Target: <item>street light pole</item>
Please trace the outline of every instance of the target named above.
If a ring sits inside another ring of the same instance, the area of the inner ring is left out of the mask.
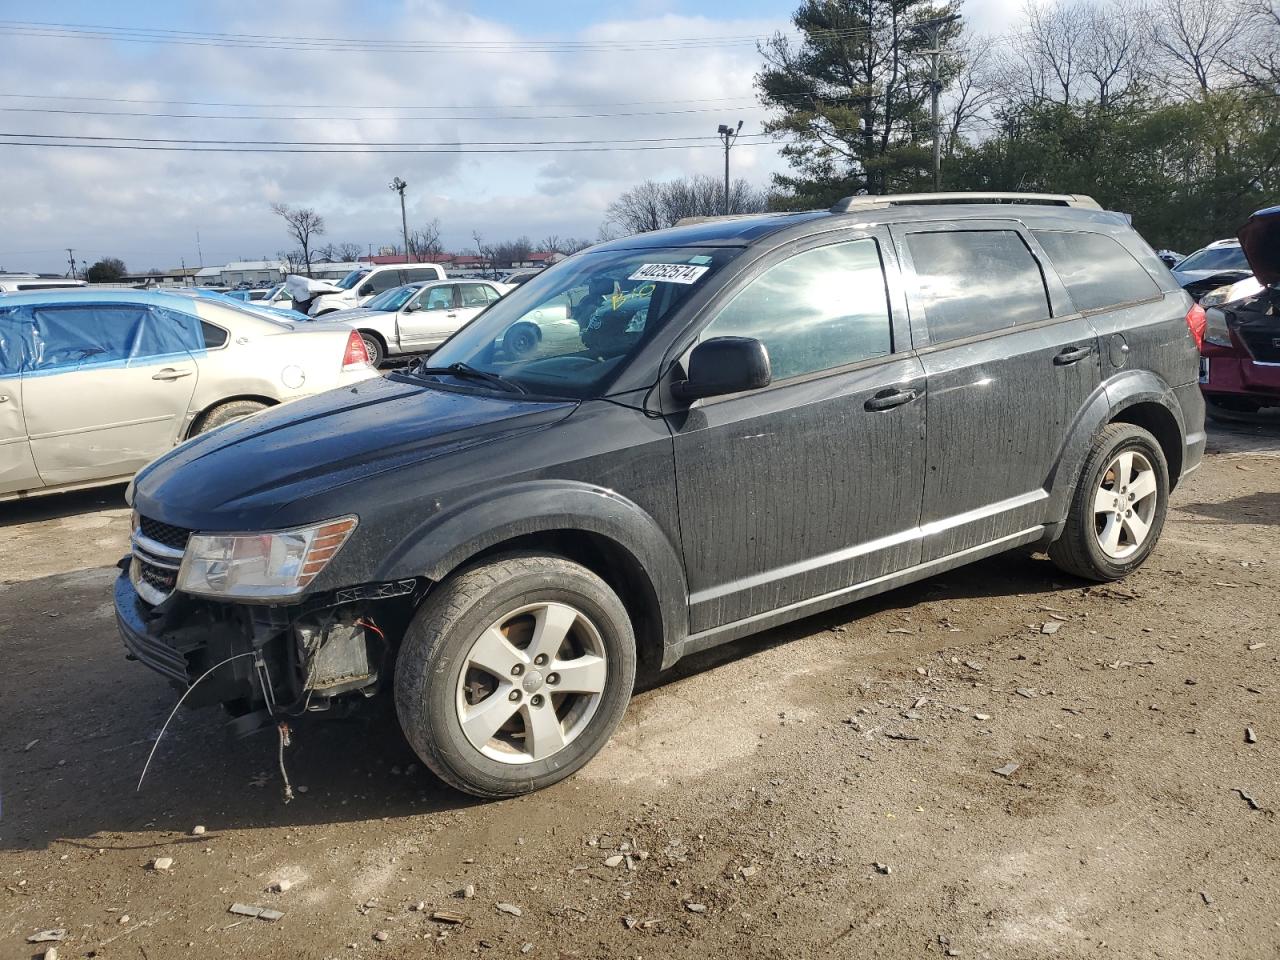
[[[407,226],[407,220],[405,206],[405,191],[407,187],[407,183],[397,176],[393,180],[389,185],[390,189],[399,193],[402,216],[402,228],[405,258],[405,262],[409,263],[409,244]]]
[[[931,57],[931,81],[930,85],[933,147],[933,179],[935,192],[940,190],[941,185],[940,180],[940,132],[939,99],[941,90],[939,61],[942,51],[940,41],[942,28],[947,24],[958,20],[960,16],[954,14],[936,18],[915,25],[913,29],[926,33],[931,47],[921,52]]]
[[[722,124],[718,126],[718,133],[724,144],[724,200],[723,207],[725,216],[731,214],[729,153],[732,145],[736,140],[743,125],[741,119],[735,128]]]

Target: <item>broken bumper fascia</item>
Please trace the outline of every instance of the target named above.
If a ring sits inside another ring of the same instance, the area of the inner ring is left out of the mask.
[[[122,573],[116,580],[114,590],[114,605],[117,626],[128,657],[140,662],[161,674],[178,686],[184,688],[190,684],[187,657],[163,638],[149,632],[140,599],[127,573]]]

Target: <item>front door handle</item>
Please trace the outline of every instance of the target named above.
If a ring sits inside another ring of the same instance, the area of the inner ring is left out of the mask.
[[[171,381],[191,375],[192,370],[180,370],[173,368],[163,368],[152,376],[152,380],[165,381]]]
[[[915,400],[920,394],[914,390],[904,390],[887,389],[879,392],[864,403],[864,408],[869,411],[875,412],[888,410]]]
[[[1082,346],[1073,346],[1065,348],[1062,351],[1055,355],[1053,361],[1055,365],[1061,366],[1073,364],[1089,356],[1093,353],[1093,345],[1090,344]]]

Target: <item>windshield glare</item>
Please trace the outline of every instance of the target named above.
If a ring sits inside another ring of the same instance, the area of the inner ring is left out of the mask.
[[[431,355],[432,368],[464,363],[515,382],[532,394],[584,398],[601,395],[633,354],[662,328],[680,306],[741,251],[735,248],[690,248],[586,252],[554,265],[496,302]]]
[[[406,285],[388,290],[378,295],[366,303],[366,308],[371,310],[386,311],[398,311],[420,288],[416,285]]]
[[[342,289],[352,289],[365,277],[371,272],[366,269],[364,270],[353,270],[336,285]]]
[[[1227,246],[1215,248],[1206,248],[1190,255],[1174,268],[1179,271],[1200,270],[1222,271],[1231,270],[1251,271],[1242,247],[1236,246]]]

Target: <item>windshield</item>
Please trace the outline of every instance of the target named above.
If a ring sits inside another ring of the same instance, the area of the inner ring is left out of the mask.
[[[1192,254],[1176,265],[1174,269],[1181,272],[1195,270],[1220,271],[1237,270],[1251,272],[1250,266],[1242,248],[1238,246],[1223,246],[1225,247],[1206,248]]]
[[[405,285],[387,290],[368,301],[365,305],[366,309],[391,312],[397,311],[407,303],[421,288],[417,285]]]
[[[568,259],[541,273],[492,305],[433,354],[429,365],[437,369],[458,362],[516,383],[531,394],[587,398],[601,395],[630,357],[660,330],[673,313],[715,273],[740,253],[738,248],[699,248],[693,247],[589,252]]]
[[[364,278],[371,272],[367,269],[361,270],[353,270],[340,281],[336,285],[342,289],[352,289]]]

